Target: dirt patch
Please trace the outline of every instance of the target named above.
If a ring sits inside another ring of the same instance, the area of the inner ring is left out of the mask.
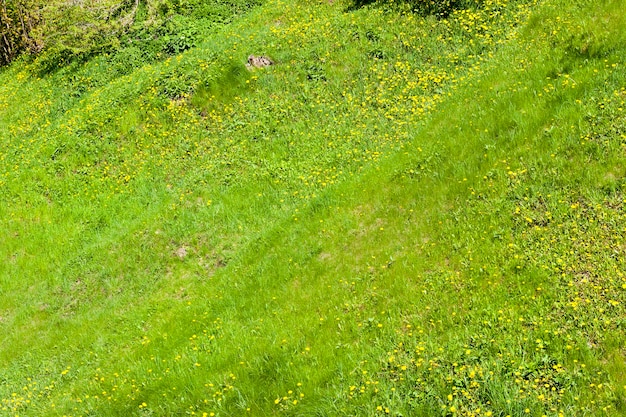
[[[332,256],[331,254],[326,252],[323,252],[319,254],[318,258],[320,261],[324,261],[328,260],[332,258]]]

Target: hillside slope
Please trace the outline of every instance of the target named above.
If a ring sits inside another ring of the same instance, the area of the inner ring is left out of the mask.
[[[100,56],[37,79],[24,60],[0,72],[0,335],[0,410],[8,415],[201,415],[376,415],[433,416],[617,415],[626,414],[624,216],[623,197],[626,135],[625,2],[486,1],[483,8],[457,12],[442,21],[375,5],[352,9],[348,3],[271,0],[220,30],[193,49],[171,59],[114,72],[123,58]],[[278,65],[250,72],[243,65],[248,54],[269,54]]]

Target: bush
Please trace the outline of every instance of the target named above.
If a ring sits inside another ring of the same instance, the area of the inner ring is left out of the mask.
[[[21,53],[27,52],[37,57],[37,72],[46,73],[80,59],[88,59],[103,52],[109,53],[130,46],[142,49],[142,55],[150,60],[165,56],[175,55],[193,47],[202,31],[206,31],[212,26],[227,23],[237,16],[260,4],[262,0],[102,0],[95,2],[79,2],[71,0],[0,0],[0,66],[8,64]],[[137,50],[127,51],[133,57],[137,56]]]

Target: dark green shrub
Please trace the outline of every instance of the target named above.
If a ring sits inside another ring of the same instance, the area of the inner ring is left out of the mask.
[[[136,46],[132,46],[122,49],[114,54],[110,60],[110,68],[119,75],[125,75],[142,66],[147,62],[146,57],[142,50]]]
[[[434,15],[440,17],[445,17],[452,13],[455,10],[465,9],[475,7],[483,0],[406,0],[415,12],[424,15]]]
[[[379,0],[380,3],[398,3],[406,5],[415,13],[425,16],[432,15],[440,18],[444,18],[451,14],[453,11],[462,9],[473,8],[479,6],[483,0]],[[376,2],[375,0],[355,0],[354,7],[359,7]]]
[[[169,55],[175,55],[191,48],[195,45],[197,36],[199,31],[194,20],[185,16],[175,15],[173,18],[168,20],[157,33],[161,38],[161,48],[163,52]]]

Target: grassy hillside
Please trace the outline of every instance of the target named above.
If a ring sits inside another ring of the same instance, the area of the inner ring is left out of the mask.
[[[354,7],[348,2],[270,0],[209,34],[195,47],[169,59],[146,61],[131,50],[115,55],[103,55],[41,75],[36,64],[22,60],[0,71],[0,414],[14,416],[197,416],[282,415],[305,416],[597,416],[626,414],[626,280],[624,187],[626,175],[626,45],[624,1],[488,0],[479,8],[455,12],[445,19],[418,16],[394,4]],[[248,72],[244,65],[249,54],[269,54],[278,65]]]

